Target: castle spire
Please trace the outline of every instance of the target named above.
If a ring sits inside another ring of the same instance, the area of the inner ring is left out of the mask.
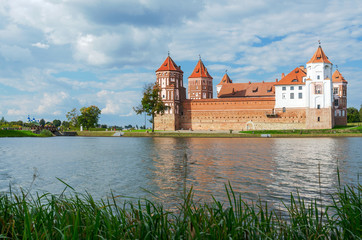
[[[322,49],[321,45],[320,44],[320,40],[319,42],[319,46],[318,48],[309,62],[307,62],[307,64],[312,63],[328,63],[332,64],[331,63],[328,59],[328,57],[327,57]]]
[[[213,79],[212,78],[210,74],[209,74],[207,69],[203,63],[201,59],[201,56],[199,55],[200,58],[194,69],[192,73],[189,77],[189,78],[193,78],[204,77]]]
[[[218,85],[227,84],[228,83],[232,83],[232,81],[228,75],[227,72],[227,70],[226,70],[224,75],[222,79]]]
[[[168,52],[168,56],[163,63],[156,71],[156,72],[161,71],[172,71],[183,72],[180,68],[172,59],[169,55],[169,53]]]

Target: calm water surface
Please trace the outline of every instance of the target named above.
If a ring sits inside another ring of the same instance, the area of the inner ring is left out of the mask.
[[[55,137],[53,138],[0,138],[0,192],[7,192],[10,184],[15,189],[30,187],[34,173],[37,177],[31,188],[32,191],[44,191],[56,194],[61,193],[65,186],[57,177],[61,179],[79,192],[87,191],[97,198],[106,198],[112,190],[115,195],[155,198],[162,202],[175,203],[179,200],[185,186],[194,188],[196,198],[209,202],[211,194],[221,200],[226,200],[224,187],[229,180],[235,192],[242,194],[243,198],[249,200],[257,200],[259,195],[262,199],[277,203],[281,199],[288,199],[291,192],[295,193],[299,191],[304,198],[319,198],[319,191],[327,201],[327,194],[334,192],[338,184],[337,167],[340,171],[342,184],[349,183],[356,184],[362,169],[362,138],[324,138],[262,139],[192,138],[111,138]],[[186,153],[188,160],[183,160]],[[151,195],[148,191],[152,192],[155,196]],[[321,182],[319,186],[319,175]]]

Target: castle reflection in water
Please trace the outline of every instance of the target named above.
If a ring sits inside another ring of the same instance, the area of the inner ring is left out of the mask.
[[[234,191],[242,195],[242,199],[255,201],[259,198],[273,202],[280,202],[279,199],[288,200],[291,193],[299,192],[302,197],[306,199],[320,198],[320,191],[325,202],[329,199],[328,194],[334,192],[338,185],[337,166],[341,173],[341,184],[352,181],[358,176],[349,176],[342,174],[351,170],[347,168],[360,167],[357,162],[345,162],[348,157],[348,140],[335,138],[285,139],[240,139],[192,138],[153,138],[154,149],[152,153],[153,164],[151,181],[158,187],[157,194],[161,201],[173,202],[182,196],[184,186],[186,185],[188,189],[192,186],[195,192],[195,198],[204,201],[211,201],[210,194],[221,200],[226,201],[225,186],[230,181]],[[185,153],[187,156],[186,165],[184,161]]]

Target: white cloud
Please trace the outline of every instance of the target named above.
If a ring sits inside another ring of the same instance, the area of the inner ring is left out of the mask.
[[[13,116],[17,116],[24,115],[22,111],[17,109],[9,109],[7,112],[8,115]]]
[[[33,113],[52,116],[62,115],[74,107],[97,104],[105,115],[126,116],[134,115],[131,107],[138,104],[144,84],[155,81],[154,72],[167,55],[168,49],[177,64],[182,65],[184,60],[197,62],[199,53],[214,77],[214,82],[219,82],[226,69],[234,81],[262,80],[271,81],[283,71],[287,72],[308,61],[316,49],[318,40],[322,40],[322,46],[331,61],[341,67],[360,63],[362,59],[362,2],[350,0],[342,2],[334,0],[327,2],[304,1],[299,3],[291,1],[276,1],[272,2],[264,0],[246,1],[199,1],[191,0],[179,1],[157,0],[122,1],[80,0],[16,0],[18,1],[0,1],[0,87],[5,86],[10,92],[8,98],[1,98],[0,111],[12,115]],[[349,93],[349,102],[357,102],[359,75],[353,74],[355,70],[341,71],[353,87]],[[194,65],[181,67],[185,72],[184,83],[193,69]],[[46,102],[35,104],[39,99]]]
[[[32,46],[43,49],[48,49],[49,47],[49,45],[47,44],[42,43],[38,42],[33,44],[32,45]]]
[[[69,98],[68,94],[64,92],[58,92],[50,94],[48,93],[44,93],[42,99],[40,99],[37,102],[38,107],[36,108],[35,113],[40,114],[48,113],[52,115],[57,115],[60,113],[57,109],[65,100]]]
[[[128,116],[132,115],[133,111],[132,108],[139,99],[140,95],[138,92],[131,91],[121,92],[103,90],[99,92],[98,92],[96,96],[97,96],[97,101],[103,103],[103,108],[101,109],[102,113],[103,114],[107,115],[107,114],[123,116]]]

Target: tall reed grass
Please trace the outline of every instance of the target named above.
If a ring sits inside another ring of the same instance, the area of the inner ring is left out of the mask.
[[[222,203],[213,198],[213,203],[195,203],[192,187],[187,193],[176,211],[169,211],[162,205],[146,199],[140,200],[135,202],[123,200],[113,195],[105,200],[95,201],[90,194],[66,194],[54,195],[49,193],[32,195],[24,192],[16,194],[12,192],[0,195],[0,238],[15,239],[362,239],[362,185],[341,187],[335,194],[330,196],[333,204],[321,207],[316,200],[306,204],[299,195],[290,197],[290,202],[283,204],[286,208],[287,216],[278,213],[261,200],[254,203],[248,203],[235,193],[229,184],[224,189],[229,202]]]

